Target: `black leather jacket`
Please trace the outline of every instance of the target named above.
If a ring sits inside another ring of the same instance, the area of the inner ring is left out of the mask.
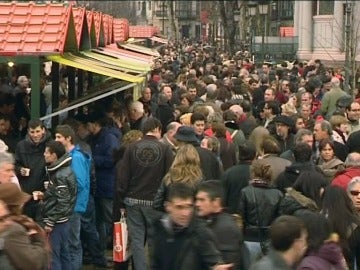
[[[48,226],[51,227],[58,223],[63,223],[68,221],[73,212],[75,204],[77,191],[77,187],[75,175],[70,167],[71,162],[71,158],[67,153],[53,164],[47,167],[46,168],[49,180],[49,184],[47,189],[44,194],[42,215],[44,223]]]
[[[216,244],[214,236],[210,230],[206,226],[204,222],[194,217],[187,228],[176,228],[167,214],[154,223],[154,227],[153,234],[150,238],[153,246],[151,257],[151,270],[166,270],[170,269],[175,270],[189,270],[210,269],[218,263],[223,263],[220,251],[216,248]]]
[[[240,210],[240,214],[243,218],[244,222],[244,235],[245,241],[253,241],[260,242],[260,235],[264,240],[268,238],[268,229],[273,220],[279,215],[279,205],[281,200],[283,196],[282,192],[275,188],[270,186],[257,186],[251,185],[241,190]],[[261,234],[258,233],[261,229]]]

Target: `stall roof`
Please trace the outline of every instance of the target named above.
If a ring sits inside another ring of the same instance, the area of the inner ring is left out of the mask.
[[[20,55],[24,54],[31,55],[37,55],[55,53],[61,53],[65,51],[76,51],[77,47],[76,36],[71,6],[66,8],[64,5],[55,4],[37,5],[33,3],[19,3],[14,2],[10,3],[0,3],[0,55]]]
[[[151,40],[159,43],[168,44],[168,40],[160,37],[154,36],[149,39]]]
[[[89,59],[69,53],[65,53],[63,56],[57,55],[47,56],[48,60],[76,68],[92,72],[98,74],[119,79],[122,80],[133,83],[140,83],[145,79],[142,77],[136,76],[124,73],[114,69],[107,67],[103,64],[98,61]]]
[[[109,56],[99,53],[87,51],[81,51],[80,54],[95,60],[102,62],[106,64],[112,65],[119,68],[119,69],[124,71],[126,73],[130,73],[143,74],[151,70],[151,65],[131,63],[129,60],[125,60],[118,58]]]
[[[157,51],[153,49],[145,47],[138,45],[126,43],[119,43],[119,46],[127,50],[129,50],[137,52],[144,54],[145,54],[156,57],[160,57],[160,53]]]
[[[125,54],[114,49],[108,48],[107,47],[103,48],[93,49],[92,51],[100,54],[108,56],[117,58],[124,61],[125,62],[129,63],[131,66],[132,64],[139,65],[152,66],[154,62],[152,59],[145,59],[138,56],[133,56]],[[126,52],[128,51],[123,50]]]
[[[97,48],[100,50],[108,51],[114,53],[115,53],[118,55],[125,56],[123,57],[139,60],[145,62],[152,63],[154,59],[154,57],[149,55],[145,55],[141,53],[131,51],[119,48],[118,48],[116,44],[112,44],[102,48]]]

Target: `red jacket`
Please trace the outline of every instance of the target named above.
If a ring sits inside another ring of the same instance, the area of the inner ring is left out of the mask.
[[[338,172],[335,176],[335,177],[331,183],[331,185],[340,187],[344,189],[346,191],[349,183],[353,177],[360,176],[360,168],[354,167],[349,167],[342,171]]]

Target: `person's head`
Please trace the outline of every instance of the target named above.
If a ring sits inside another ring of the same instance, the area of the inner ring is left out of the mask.
[[[170,101],[172,97],[172,90],[170,86],[168,85],[164,85],[160,90],[161,93],[163,93],[167,100],[168,101]]]
[[[147,118],[143,126],[142,132],[146,135],[146,134],[155,136],[158,140],[159,139],[161,138],[161,134],[162,126],[161,122],[156,118],[150,117],[152,118]]]
[[[9,210],[10,214],[16,215],[20,215],[22,207],[31,197],[30,195],[26,193],[21,191],[17,184],[13,183],[3,183],[1,184],[0,185],[0,201],[4,202]]]
[[[283,81],[282,79],[281,86],[281,90],[283,94],[283,95],[288,97],[290,94],[291,93],[290,88],[290,82],[288,80],[284,79]]]
[[[217,97],[218,93],[217,86],[216,84],[210,84],[206,86],[206,100],[208,101],[210,100],[215,101]]]
[[[271,181],[272,176],[272,172],[271,165],[264,162],[265,161],[260,159],[258,160],[254,160],[251,165],[250,171],[251,179],[259,179],[264,180],[270,183]]]
[[[0,184],[7,183],[11,182],[11,180],[15,175],[15,168],[14,164],[15,162],[14,158],[12,154],[5,151],[6,152],[0,152]]]
[[[313,134],[310,130],[306,129],[301,129],[297,131],[294,138],[295,144],[303,142],[303,143],[307,143],[312,149],[313,147],[313,143],[314,141]]]
[[[58,125],[55,130],[55,140],[58,141],[64,145],[67,150],[70,146],[75,144],[75,139],[76,139],[74,130],[68,125]]]
[[[219,140],[215,137],[206,136],[202,139],[200,147],[201,145],[201,147],[209,150],[214,153],[218,156],[220,152],[220,144]]]
[[[313,95],[309,92],[304,92],[301,96],[301,104],[304,104],[311,105],[313,100]]]
[[[203,113],[195,112],[191,115],[190,120],[191,124],[194,129],[195,133],[198,135],[203,135],[205,128],[206,118]]]
[[[188,226],[192,218],[194,210],[194,189],[188,185],[180,182],[172,183],[168,188],[168,193],[167,200],[165,203],[165,208],[172,222],[179,226],[184,227]]]
[[[139,101],[133,101],[129,106],[129,117],[131,121],[136,121],[144,116],[144,104]]]
[[[194,100],[196,98],[197,94],[197,89],[195,84],[191,84],[189,85],[188,86],[188,93],[192,100]]]
[[[166,136],[168,140],[174,144],[176,143],[176,139],[174,137],[179,127],[182,126],[179,122],[172,122],[168,124],[166,130]]]
[[[270,88],[267,88],[264,93],[264,100],[265,102],[270,101],[274,101],[275,99],[275,95],[276,97],[274,89]]]
[[[347,133],[348,121],[345,116],[339,115],[332,115],[329,121],[333,130],[338,130],[344,133]]]
[[[297,216],[304,222],[307,233],[307,252],[317,252],[319,249],[330,236],[332,232],[329,222],[324,215],[316,212],[307,211],[306,213],[301,212]]]
[[[186,144],[184,143],[198,144],[199,142],[196,136],[196,134],[193,127],[184,125],[183,125],[178,128],[176,133],[174,136],[174,137],[176,140],[176,144],[179,145]]]
[[[123,146],[125,147],[132,143],[137,141],[141,139],[143,137],[143,133],[141,131],[137,130],[130,130],[122,136],[121,141],[121,146]]]
[[[300,115],[304,118],[302,119],[306,119],[306,120],[310,118],[311,116],[311,105],[309,104],[301,104],[300,111]]]
[[[335,156],[334,148],[334,144],[332,140],[329,138],[328,138],[320,141],[319,144],[318,148],[319,148],[321,158],[326,162],[327,162],[334,158]]]
[[[223,208],[222,201],[223,203],[224,192],[222,184],[219,180],[208,180],[200,183],[197,189],[196,198],[196,203],[197,213],[200,217],[204,217],[208,216],[212,214],[221,212]]]
[[[328,182],[323,174],[317,171],[303,171],[305,172],[301,172],[294,184],[293,187],[295,190],[300,192],[305,196],[313,200],[317,205],[320,209],[322,195],[326,186],[327,186]]]
[[[239,145],[239,150],[238,148],[239,154],[239,160],[242,161],[252,161],[255,159],[256,155],[256,148],[254,143],[250,141],[245,141]]]
[[[151,89],[149,87],[145,87],[142,91],[142,98],[145,102],[149,102],[150,101],[152,96],[151,93]]]
[[[360,168],[360,153],[354,152],[350,153],[349,153],[344,163],[347,168],[353,167],[354,168]]]
[[[315,123],[313,132],[315,141],[319,142],[324,139],[330,138],[332,134],[332,130],[331,125],[328,121],[324,120],[320,120],[322,121],[318,121]]]
[[[185,106],[188,107],[192,104],[192,100],[188,93],[183,93],[180,98],[180,104]]]
[[[28,76],[22,75],[20,76],[19,76],[17,80],[17,85],[18,83],[19,88],[24,89],[24,90],[29,87],[29,81],[27,77]]]
[[[293,150],[294,156],[296,162],[302,163],[310,161],[312,154],[312,150],[308,143],[302,142],[296,144]]]
[[[271,244],[275,251],[282,253],[291,252],[292,264],[294,264],[300,260],[306,252],[307,246],[307,233],[305,225],[302,220],[294,216],[282,215],[273,222],[270,227],[270,238]]]
[[[359,213],[360,209],[360,176],[355,176],[357,177],[353,177],[348,184],[347,188],[347,192],[349,196],[352,201],[354,206]]]
[[[251,142],[255,145],[257,153],[257,155],[262,155],[263,153],[263,151],[261,145],[264,139],[268,137],[269,133],[268,129],[262,126],[258,126],[250,133],[249,140]]]
[[[266,63],[265,62],[262,66],[262,70],[264,74],[268,75],[270,71],[270,65]]]
[[[350,105],[350,106],[346,108],[346,110],[347,118],[351,121],[358,121],[360,118],[360,106],[359,102],[355,101],[353,101]]]
[[[28,123],[28,134],[30,138],[35,144],[39,144],[41,142],[45,135],[46,131],[45,127],[42,121],[38,119],[31,119]]]
[[[7,135],[9,129],[7,125],[7,121],[9,121],[9,119],[5,114],[1,113],[0,113],[0,135]]]
[[[211,128],[213,132],[215,137],[220,138],[226,138],[226,134],[227,130],[225,124],[220,122],[215,122],[211,124]]]
[[[265,102],[264,109],[263,107],[265,117],[267,118],[271,118],[269,117],[279,114],[280,110],[278,104],[274,101],[267,101],[269,102]]]
[[[276,129],[276,131],[277,135],[283,139],[286,139],[291,131],[291,129],[293,126],[293,122],[291,118],[287,116],[281,115],[274,118]]]
[[[46,143],[46,149],[45,147],[44,157],[47,164],[52,164],[55,162],[66,153],[66,151],[64,145],[57,141],[50,141]]]
[[[301,129],[303,129],[307,126],[305,126],[304,118],[300,115],[295,114],[293,117],[294,123],[295,128],[296,132]]]
[[[87,122],[87,128],[90,134],[95,135],[99,133],[102,129],[102,128],[106,126],[107,124],[108,119],[103,111],[94,111],[90,113],[89,113],[86,120]]]
[[[322,212],[328,219],[333,228],[333,230],[339,234],[340,238],[344,240],[348,238],[348,230],[353,222],[358,224],[358,218],[356,218],[354,206],[347,192],[342,188],[335,186],[329,185],[331,186],[326,187],[324,193],[322,203]]]
[[[264,154],[274,154],[278,155],[281,153],[281,149],[278,142],[277,141],[273,136],[269,135],[267,135],[262,142],[260,146],[261,149]]]

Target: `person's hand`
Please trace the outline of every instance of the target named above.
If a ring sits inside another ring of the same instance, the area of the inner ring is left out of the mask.
[[[232,269],[233,265],[232,262],[231,264],[223,264],[215,265],[213,268],[213,270],[228,270]]]
[[[30,174],[30,169],[29,168],[21,167],[20,170],[20,174],[23,176],[29,176]]]
[[[53,229],[54,228],[46,225],[45,225],[44,229],[46,233],[51,233]]]

